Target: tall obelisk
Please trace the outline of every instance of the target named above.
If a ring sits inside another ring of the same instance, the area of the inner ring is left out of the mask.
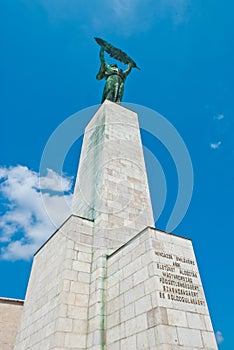
[[[106,248],[110,251],[119,247],[147,226],[154,226],[154,222],[146,172],[142,147],[137,114],[117,104],[106,100],[86,127],[74,195],[72,210],[74,214],[90,219],[95,221],[94,236],[94,245],[100,248]]]

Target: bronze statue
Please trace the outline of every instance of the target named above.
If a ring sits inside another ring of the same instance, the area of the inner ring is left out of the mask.
[[[124,90],[124,83],[126,79],[132,68],[138,68],[135,62],[125,53],[119,49],[116,48],[110,44],[103,40],[99,38],[95,38],[96,42],[101,46],[100,52],[100,56],[101,64],[99,71],[96,77],[99,80],[105,78],[106,82],[103,93],[102,99],[102,103],[107,99],[114,102],[121,102]],[[110,54],[110,56],[128,65],[127,69],[124,71],[115,64],[110,65],[105,61],[104,54],[105,51]]]

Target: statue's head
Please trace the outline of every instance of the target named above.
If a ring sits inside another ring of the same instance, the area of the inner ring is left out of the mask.
[[[110,67],[117,68],[118,68],[117,64],[111,64]]]

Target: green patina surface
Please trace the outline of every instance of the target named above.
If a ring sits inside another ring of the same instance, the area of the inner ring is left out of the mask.
[[[104,350],[106,347],[106,324],[105,320],[106,316],[106,288],[107,270],[107,255],[104,255],[103,258],[103,262],[102,267],[103,271],[102,280],[102,296],[101,315],[101,346],[102,350]]]
[[[100,59],[101,63],[99,71],[97,75],[96,74],[96,79],[100,80],[105,79],[106,81],[102,97],[102,103],[107,99],[113,102],[120,103],[122,100],[124,89],[124,84],[127,77],[133,68],[138,68],[136,64],[126,53],[121,50],[116,48],[110,44],[103,40],[99,38],[95,38],[96,42],[101,46],[100,53]],[[112,57],[128,65],[126,70],[124,71],[115,64],[108,64],[105,59],[104,54],[104,50]]]

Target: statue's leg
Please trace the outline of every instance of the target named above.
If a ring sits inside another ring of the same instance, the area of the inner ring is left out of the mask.
[[[124,89],[124,84],[121,82],[118,87],[118,93],[117,97],[116,102],[121,102],[122,100]]]
[[[109,99],[109,97],[110,83],[107,79],[105,86],[104,87],[102,98],[102,103],[107,99]]]
[[[106,101],[104,100],[107,99],[111,101],[114,101],[114,89],[112,77],[109,77],[106,82],[103,93],[102,102]]]
[[[113,100],[114,102],[118,102],[119,89],[119,85],[118,82],[115,82],[113,92]]]

